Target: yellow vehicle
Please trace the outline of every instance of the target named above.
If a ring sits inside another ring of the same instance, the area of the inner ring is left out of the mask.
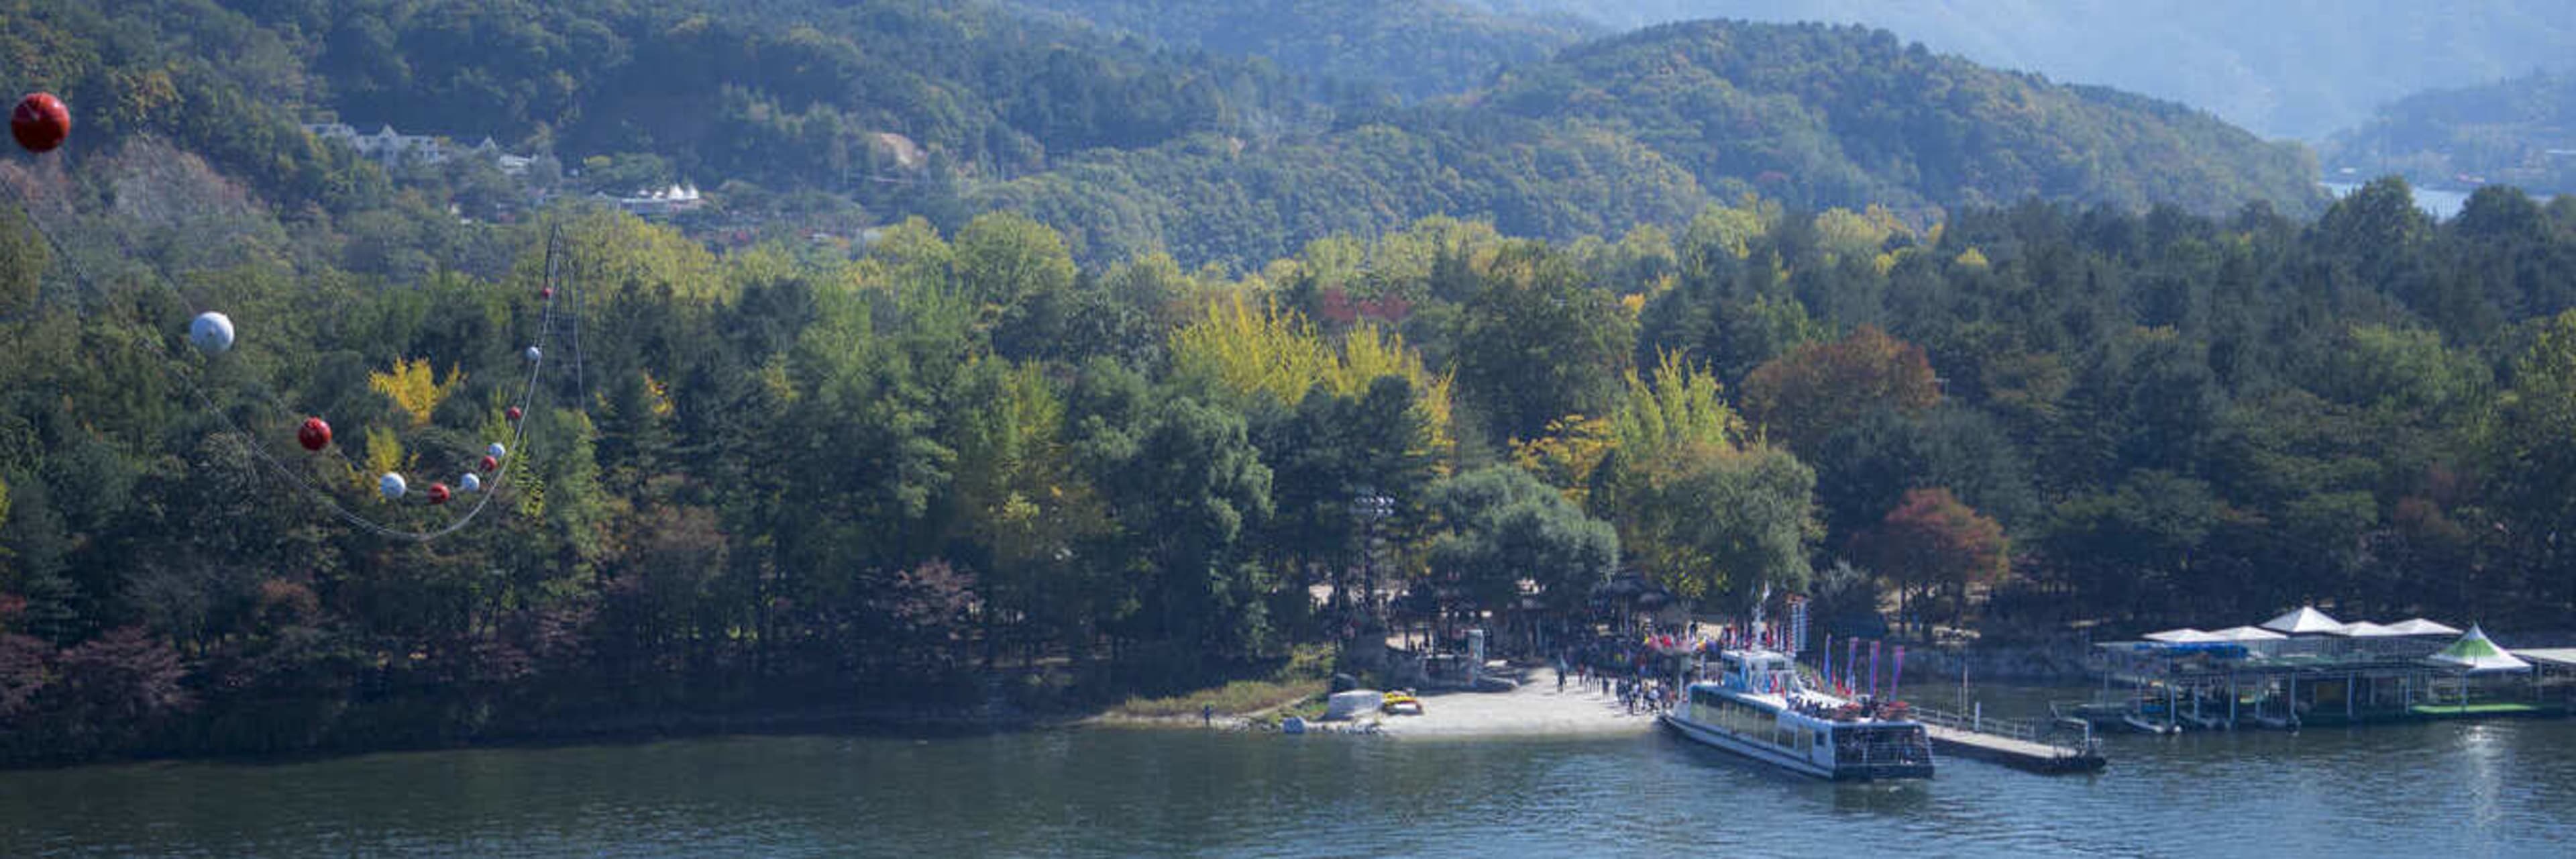
[[[1389,715],[1423,715],[1423,705],[1412,693],[1400,691],[1390,691],[1385,694],[1381,710]]]

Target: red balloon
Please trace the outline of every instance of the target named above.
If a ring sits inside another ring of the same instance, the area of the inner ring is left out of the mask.
[[[332,439],[332,431],[328,424],[318,417],[308,417],[301,425],[296,433],[299,444],[309,451],[318,451],[329,445]]]
[[[66,107],[60,99],[50,93],[38,92],[26,96],[17,104],[12,114],[11,129],[14,137],[20,145],[31,152],[42,153],[50,151],[61,145],[68,136],[72,123]]]
[[[511,406],[506,409],[506,415],[509,420],[513,421],[517,421],[521,419],[523,415],[521,407]]]
[[[451,491],[445,483],[433,483],[426,492],[428,502],[433,505],[444,504],[451,496]]]
[[[490,472],[496,470],[498,466],[498,460],[494,457],[488,455],[481,458],[481,471]]]
[[[542,299],[551,299],[555,291],[550,287],[541,288],[541,292],[540,294]]]

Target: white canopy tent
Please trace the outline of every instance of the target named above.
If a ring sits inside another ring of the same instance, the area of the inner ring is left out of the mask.
[[[2531,665],[2498,647],[2484,635],[2481,628],[2474,624],[2472,628],[2454,643],[2428,658],[2432,662],[2461,669],[2471,674],[2514,672],[2526,672],[2531,670]]]
[[[2313,607],[2304,606],[2261,624],[2261,628],[2289,635],[2333,634],[2339,632],[2345,625]]]
[[[2143,637],[2147,640],[2162,643],[2197,643],[2223,640],[2214,638],[2214,634],[2194,628],[2178,628],[2148,633]]]
[[[2424,618],[2414,618],[2388,625],[2389,629],[2395,630],[2397,635],[2460,635],[2461,630]]]
[[[2409,635],[2393,626],[2366,621],[2357,621],[2345,625],[2337,634],[2354,638],[2378,638],[2397,637]]]
[[[2238,642],[2281,640],[2289,637],[2280,633],[2253,626],[2241,626],[2207,633],[2209,641]]]

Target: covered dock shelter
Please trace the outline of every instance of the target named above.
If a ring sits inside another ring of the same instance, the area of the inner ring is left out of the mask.
[[[2140,640],[2096,643],[2091,659],[2103,682],[2101,699],[2082,709],[2089,714],[2167,730],[2273,727],[2444,717],[2566,703],[2576,692],[2576,650],[2554,666],[2568,691],[2545,703],[2536,682],[2524,696],[2519,674],[2502,684],[2491,678],[2514,673],[2520,662],[2473,627],[2468,633],[2422,617],[2391,623],[2343,623],[2312,607],[2300,607],[2264,623],[2213,631],[2186,628],[2148,633]],[[2474,690],[2484,690],[2487,705],[2469,707]]]

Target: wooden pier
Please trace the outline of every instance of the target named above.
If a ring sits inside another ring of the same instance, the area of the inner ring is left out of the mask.
[[[1911,714],[1924,724],[1936,751],[1948,755],[1984,760],[2035,773],[2056,774],[2095,772],[2107,767],[2107,759],[2100,753],[2098,743],[2089,736],[2074,740],[2057,740],[2031,722],[1963,716],[1917,706]]]

